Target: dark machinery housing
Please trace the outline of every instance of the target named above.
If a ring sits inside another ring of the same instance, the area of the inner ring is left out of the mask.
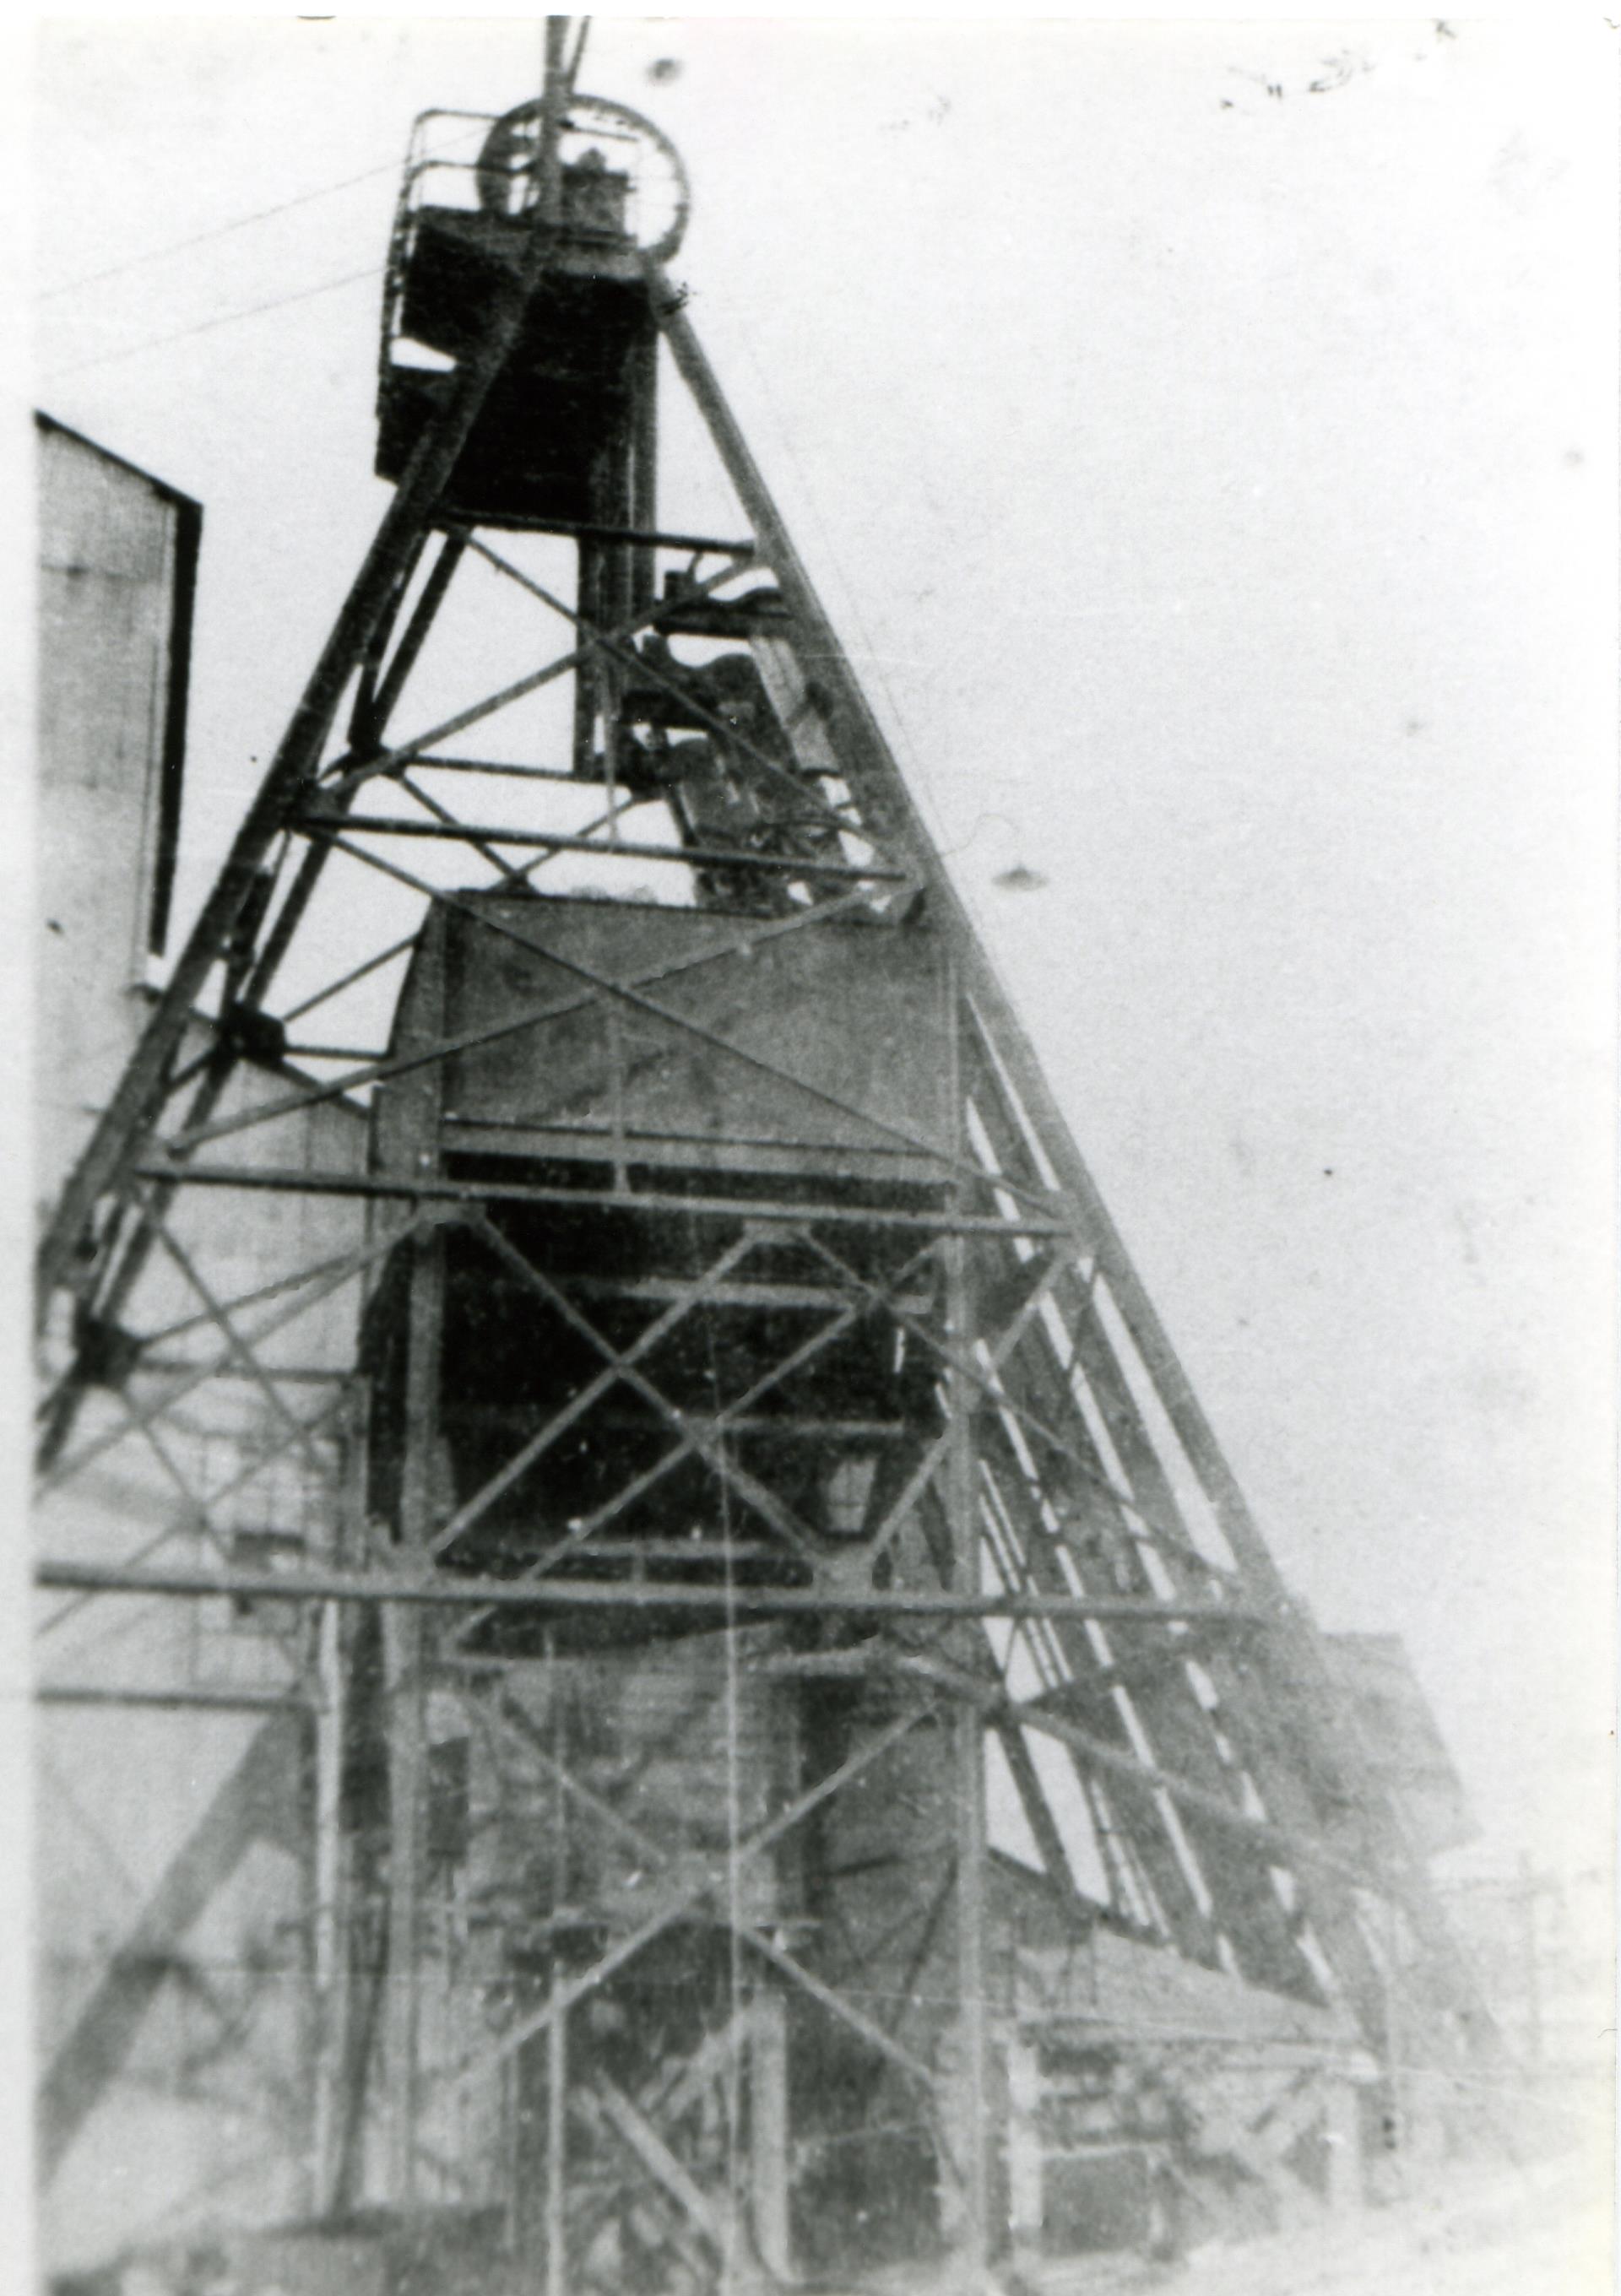
[[[555,222],[541,217],[539,194],[543,104],[531,102],[491,123],[477,159],[465,162],[426,156],[433,135],[473,115],[432,111],[418,121],[390,251],[379,395],[378,474],[398,480],[424,430],[448,399],[457,369],[481,339],[491,304],[517,277],[540,229],[546,231],[545,266],[528,301],[519,340],[490,389],[443,495],[445,507],[496,527],[542,521],[625,527],[652,523],[655,327],[642,258],[663,261],[678,245],[686,217],[686,182],[672,146],[637,113],[596,99],[575,99],[558,152],[560,197]],[[660,209],[652,237],[638,237],[637,209],[654,205],[647,176],[662,174]]]

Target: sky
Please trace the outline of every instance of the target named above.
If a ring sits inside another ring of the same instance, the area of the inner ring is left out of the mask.
[[[696,204],[675,269],[712,358],[1042,1056],[1076,1136],[1285,1571],[1325,1626],[1403,1635],[1485,1824],[1489,1853],[1580,1866],[1607,1856],[1611,1588],[1614,274],[1613,41],[1600,22],[1536,33],[1512,21],[612,19],[595,23],[582,85],[652,113],[684,152]],[[36,28],[36,403],[204,503],[181,918],[197,902],[293,703],[388,498],[370,472],[379,275],[411,118],[430,104],[502,111],[538,86],[537,20],[50,19]]]

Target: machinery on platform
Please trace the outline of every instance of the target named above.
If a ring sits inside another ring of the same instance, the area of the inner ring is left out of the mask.
[[[378,535],[141,1044],[55,1208],[41,1248],[44,1583],[91,1607],[152,1598],[154,1700],[229,1736],[174,1834],[136,1939],[64,2017],[45,2078],[46,2156],[69,2161],[130,2066],[170,1953],[244,1894],[284,1908],[238,2031],[266,2016],[296,2112],[232,2254],[246,2284],[619,2292],[971,2285],[1021,2259],[1172,2240],[1188,2215],[1343,2202],[1390,2106],[1391,2048],[1461,2065],[1493,2044],[1394,1803],[1361,1756],[1318,1636],[1286,1590],[991,969],[666,273],[687,213],[679,159],[636,113],[575,93],[561,23],[543,97],[487,124],[474,159],[436,158],[431,117],[408,160],[385,291],[377,469],[396,489]],[[564,628],[562,652],[402,735],[395,726],[473,578],[506,585]],[[659,394],[676,383],[695,402],[737,512],[729,539],[661,524]],[[177,1513],[151,1557],[128,1536],[130,1477]],[[386,1044],[357,1035],[384,983],[393,1002]],[[1205,2036],[1174,2079],[1174,2031]]]

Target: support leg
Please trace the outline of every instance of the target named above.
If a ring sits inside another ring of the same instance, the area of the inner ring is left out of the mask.
[[[558,1997],[561,1978],[553,1976],[554,2013],[547,2030],[547,2114],[545,2246],[546,2263],[544,2286],[546,2296],[569,2296],[566,2218],[567,2185],[566,2168],[568,2056],[567,2005]]]
[[[349,2062],[349,1953],[348,1854],[341,1826],[343,1674],[340,1605],[326,1604],[321,1620],[318,1660],[323,1704],[317,1721],[314,1882],[314,1972],[316,2046],[311,2155],[312,2212],[320,2217],[334,2205],[348,2116],[346,2069]]]
[[[791,2278],[791,2243],[788,2202],[787,2058],[786,2004],[778,1992],[761,1992],[752,2006],[749,2066],[751,2206],[754,2240],[761,2261],[771,2274],[786,2280]]]
[[[1352,2082],[1331,2075],[1326,2080],[1327,2197],[1330,2215],[1341,2218],[1352,2217],[1360,2210],[1362,2200],[1360,2097]]]
[[[417,1955],[422,1848],[421,1834],[424,1737],[420,1616],[398,1604],[386,1614],[383,1622],[389,1679],[390,1839],[388,1876],[387,1998],[383,2043],[383,2069],[387,2137],[387,2189],[393,2204],[407,2208],[415,2199],[417,2087]]]

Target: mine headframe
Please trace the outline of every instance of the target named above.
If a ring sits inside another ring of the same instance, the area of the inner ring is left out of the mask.
[[[592,631],[641,625],[646,632],[623,647],[590,642],[575,682],[572,771],[639,795],[664,798],[688,846],[838,859],[837,834],[815,787],[837,764],[796,758],[769,691],[773,658],[750,656],[788,626],[781,594],[767,581],[728,598],[707,593],[687,569],[657,566],[657,289],[654,267],[671,257],[685,229],[688,194],[679,154],[656,128],[624,106],[575,97],[548,146],[544,98],[490,123],[475,160],[429,157],[434,136],[463,114],[428,113],[419,121],[396,222],[384,306],[376,470],[394,481],[454,397],[458,377],[483,340],[490,311],[525,273],[540,218],[554,214],[542,268],[523,292],[521,323],[442,489],[441,515],[488,529],[569,535],[578,545],[578,610]],[[720,864],[697,872],[697,898],[781,913],[790,898],[786,881]],[[699,664],[678,664],[669,644],[679,634],[730,644]]]
[[[1087,2020],[1065,1970],[1100,1935],[1286,2005],[1332,2048],[1387,2051],[1392,1995],[1465,2054],[1485,2030],[1412,1851],[1350,1742],[1315,1633],[1289,1597],[967,917],[663,266],[686,215],[679,160],[635,113],[574,94],[557,45],[546,95],[478,128],[475,158],[440,155],[443,114],[418,123],[396,225],[385,301],[377,465],[395,496],[236,843],[41,1246],[45,1531],[65,1527],[43,1576],[77,1596],[153,1592],[182,1605],[272,1606],[277,1691],[316,1710],[298,1760],[316,1874],[312,2200],[328,2219],[374,2201],[467,2209],[562,2292],[776,2284],[804,2272],[979,2271],[1031,2189],[1017,2096],[1041,2019]],[[424,670],[456,671],[446,600],[477,575],[565,623],[565,651],[399,738],[392,719]],[[665,355],[703,416],[745,538],[672,530],[660,522],[657,388]],[[64,2043],[47,2090],[63,2145],[119,2073],[141,2011],[116,1969]],[[176,1487],[185,1567],[145,1560],[103,1463],[121,1446]],[[460,754],[458,737],[572,685],[549,758]],[[248,1837],[204,1813],[161,1902],[193,1907]],[[992,1770],[1022,1853],[997,1852],[986,1829]],[[385,1044],[356,1034],[392,977]]]

